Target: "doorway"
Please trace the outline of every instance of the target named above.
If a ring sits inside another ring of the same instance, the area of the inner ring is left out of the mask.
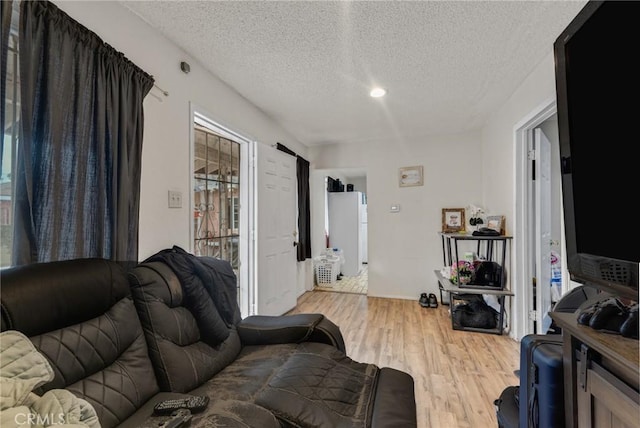
[[[253,250],[250,234],[251,222],[250,212],[253,208],[250,196],[253,190],[250,180],[249,155],[250,140],[215,121],[202,109],[192,104],[190,108],[192,121],[191,140],[191,190],[188,202],[191,208],[189,213],[190,229],[190,252],[199,256],[217,257],[230,262],[237,279],[237,297],[243,318],[252,314],[250,304],[254,283],[250,255]]]
[[[334,276],[314,274],[314,290],[358,294],[368,294],[368,224],[367,201],[367,183],[366,172],[354,169],[341,169],[339,170],[314,170],[314,199],[317,203],[312,214],[312,227],[315,231],[316,242],[322,241],[322,245],[314,245],[314,271],[325,266],[328,259],[339,260],[336,264]]]
[[[559,290],[554,288],[558,284],[551,281],[552,268],[558,269],[564,259],[564,230],[562,210],[559,145],[555,99],[545,103],[520,122],[515,128],[515,176],[516,192],[515,203],[516,223],[514,244],[515,264],[518,268],[515,272],[514,327],[512,334],[517,340],[528,334],[545,334],[551,322],[548,313],[556,299],[568,289],[568,276],[563,274]]]

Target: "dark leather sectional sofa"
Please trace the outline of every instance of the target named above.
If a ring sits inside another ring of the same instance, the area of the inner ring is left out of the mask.
[[[413,377],[401,371],[353,361],[346,354],[343,338],[337,326],[320,314],[309,314],[275,317],[256,316],[240,319],[237,306],[223,308],[210,290],[193,299],[193,288],[187,295],[183,284],[169,264],[158,261],[145,262],[127,270],[114,262],[101,259],[80,259],[28,265],[1,271],[2,331],[17,330],[25,334],[49,361],[55,373],[54,380],[40,388],[39,394],[55,388],[66,389],[93,405],[103,428],[119,426],[157,427],[167,420],[168,416],[153,416],[152,407],[159,401],[191,395],[206,395],[211,399],[205,411],[193,415],[189,425],[207,427],[416,427],[416,408]],[[214,275],[233,273],[223,262]]]

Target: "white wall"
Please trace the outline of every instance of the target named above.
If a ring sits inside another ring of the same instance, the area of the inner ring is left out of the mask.
[[[354,191],[359,191],[363,193],[366,193],[367,189],[366,188],[367,184],[366,177],[355,177],[351,178],[348,178],[346,182],[354,185]]]
[[[369,295],[417,299],[420,292],[437,292],[437,284],[432,271],[442,266],[441,241],[437,233],[441,228],[441,207],[466,207],[470,204],[480,205],[493,215],[506,215],[507,234],[512,234],[514,229],[514,126],[524,117],[550,99],[555,98],[555,78],[551,45],[548,54],[500,109],[494,114],[481,131],[464,135],[430,137],[410,143],[395,141],[353,145],[312,147],[309,152],[313,168],[365,168],[367,175],[368,211],[369,215]],[[397,181],[398,167],[423,164],[425,173],[425,185],[421,187],[399,188]],[[390,204],[401,204],[401,211],[395,215],[389,212]],[[318,232],[312,220],[312,235]],[[519,267],[511,266],[513,272]]]
[[[483,189],[483,199],[495,214],[504,214],[506,217],[507,233],[511,233],[514,229],[513,225],[514,213],[514,126],[523,118],[551,99],[555,99],[555,79],[552,46],[549,46],[549,54],[537,66],[510,98],[493,116],[487,123],[482,132],[483,156],[482,163]]]
[[[189,150],[192,123],[190,117],[190,101],[209,114],[210,118],[248,137],[266,144],[282,143],[306,158],[307,149],[234,90],[208,72],[198,63],[135,15],[115,1],[55,1],[56,5],[80,23],[96,33],[105,41],[121,52],[142,69],[155,77],[156,84],[169,93],[169,97],[163,97],[155,87],[144,101],[145,124],[142,163],[139,258],[143,259],[162,249],[175,245],[188,249],[190,245],[189,223],[191,219],[189,201],[191,186]],[[167,209],[167,193],[168,189],[181,191],[183,195],[183,209]],[[190,74],[184,74],[179,67],[181,61],[187,61],[191,67]]]
[[[441,209],[447,207],[465,207],[470,203],[479,204],[482,187],[482,175],[480,171],[481,147],[479,133],[467,133],[458,135],[427,137],[417,141],[407,142],[399,140],[358,144],[321,146],[309,148],[310,159],[313,169],[342,168],[355,168],[365,170],[367,179],[368,223],[368,292],[370,296],[418,299],[421,292],[432,292],[438,294],[437,282],[433,272],[443,265],[441,239],[437,232],[441,230]],[[424,186],[399,188],[398,169],[402,166],[424,165]],[[324,208],[312,203],[312,237],[318,236],[322,231],[315,220]],[[389,213],[389,207],[394,204],[401,205],[400,213]],[[318,184],[312,182],[312,189],[321,188]],[[315,181],[319,174],[312,176]],[[314,195],[313,201],[319,201]]]
[[[515,157],[515,125],[526,117],[530,117],[532,112],[539,112],[542,106],[548,105],[550,100],[555,100],[555,68],[551,45],[548,54],[536,67],[509,99],[494,115],[483,130],[482,138],[484,149],[483,168],[484,192],[485,200],[502,210],[507,216],[508,233],[527,226],[520,226],[513,223],[515,208],[515,171],[513,166],[517,164]],[[511,303],[522,297],[520,293],[530,294],[525,280],[517,280],[509,286],[515,294]],[[511,311],[509,319],[514,321],[509,333],[513,338],[521,328],[518,324],[525,319]],[[523,278],[526,272],[525,267],[512,263],[510,279]],[[515,248],[522,248],[523,239],[527,237],[514,235],[511,260],[517,260],[513,253]],[[557,125],[551,125],[544,131],[557,132]],[[496,160],[486,154],[490,151],[498,154]],[[555,192],[552,196],[556,203],[560,195]],[[555,225],[558,219],[554,218],[551,222]],[[561,212],[554,210],[559,216]],[[494,187],[499,192],[493,192]],[[557,139],[556,135],[550,138]]]

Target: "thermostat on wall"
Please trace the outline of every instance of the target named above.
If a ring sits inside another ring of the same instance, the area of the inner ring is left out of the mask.
[[[390,206],[390,212],[395,213],[399,212],[400,210],[400,206],[399,204],[395,204]]]

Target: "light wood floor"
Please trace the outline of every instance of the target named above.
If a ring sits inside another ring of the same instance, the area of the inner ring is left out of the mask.
[[[356,361],[391,367],[408,372],[414,377],[418,423],[418,428],[497,428],[497,421],[493,402],[506,386],[519,384],[514,372],[519,366],[519,344],[506,336],[461,331],[452,329],[447,306],[440,305],[434,309],[421,307],[417,301],[368,297],[364,295],[311,291],[299,297],[297,307],[289,313],[322,313],[339,326],[346,342],[347,354]]]

